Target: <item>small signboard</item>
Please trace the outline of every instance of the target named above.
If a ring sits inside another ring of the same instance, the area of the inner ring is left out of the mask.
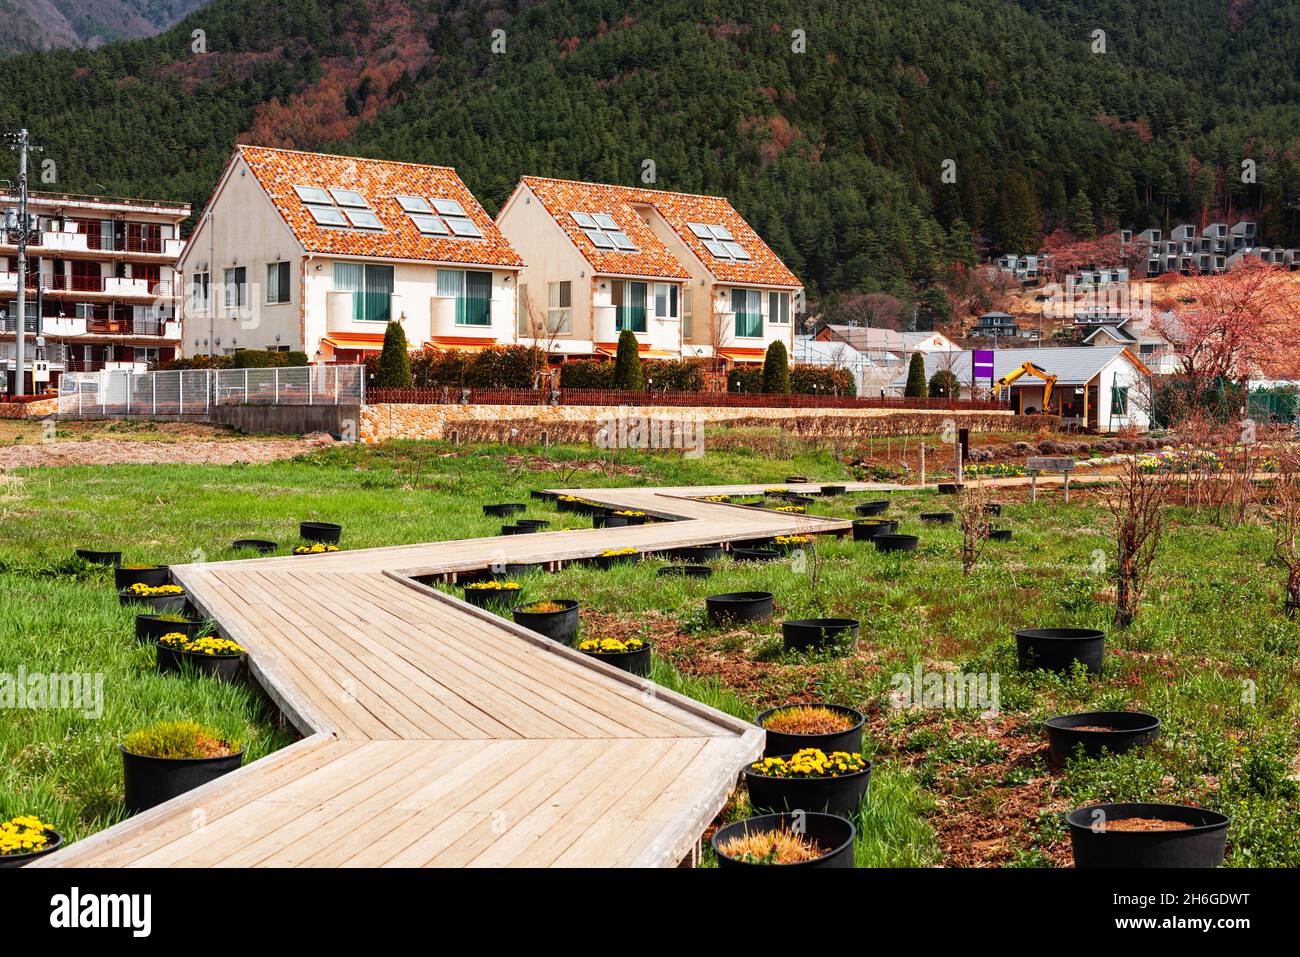
[[[972,373],[973,381],[977,382],[980,378],[986,378],[992,383],[994,376],[994,363],[995,351],[990,349],[975,349],[972,354]]]
[[[1067,473],[1073,470],[1075,466],[1075,462],[1073,458],[1067,456],[1053,457],[1028,457],[1026,469],[1032,473],[1037,472]]]
[[[50,380],[50,373],[49,362],[45,360],[36,360],[33,364],[32,379],[34,383],[48,383]]]

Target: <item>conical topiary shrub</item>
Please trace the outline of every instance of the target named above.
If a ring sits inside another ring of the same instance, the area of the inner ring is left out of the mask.
[[[379,360],[375,380],[375,387],[382,389],[402,389],[411,388],[413,383],[407,341],[403,327],[398,321],[389,321],[386,328],[383,347]]]
[[[632,330],[623,330],[619,336],[612,387],[619,390],[639,391],[644,388],[644,377],[637,339]]]
[[[772,394],[789,394],[791,390],[791,380],[787,353],[784,343],[774,340],[767,348],[762,370],[762,392]]]
[[[916,398],[924,398],[928,396],[927,382],[923,355],[919,352],[914,352],[910,360],[908,377],[904,393],[905,397]]]

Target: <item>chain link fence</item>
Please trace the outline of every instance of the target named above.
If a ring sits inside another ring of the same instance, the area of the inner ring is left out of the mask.
[[[150,416],[162,415],[207,418],[216,405],[337,405],[358,406],[364,403],[364,366],[322,365],[299,367],[138,372],[119,370],[65,373],[59,380],[59,415]]]

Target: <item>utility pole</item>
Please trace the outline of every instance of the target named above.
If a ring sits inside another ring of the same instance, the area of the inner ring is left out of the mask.
[[[24,128],[14,134],[5,134],[12,148],[19,153],[18,202],[18,224],[17,306],[15,319],[16,369],[14,395],[19,398],[25,394],[25,379],[26,291],[26,249],[30,232],[27,176],[29,144],[29,132]]]

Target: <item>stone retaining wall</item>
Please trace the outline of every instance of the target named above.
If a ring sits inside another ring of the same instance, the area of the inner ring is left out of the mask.
[[[20,402],[14,403],[0,402],[0,418],[9,419],[38,418],[54,414],[58,412],[58,401],[57,397],[27,402]]]
[[[977,431],[1035,430],[1051,417],[1017,416],[1009,411],[956,412],[948,410],[844,409],[749,409],[745,408],[392,404],[376,404],[362,408],[359,439],[369,445],[395,439],[412,439],[540,443],[545,440],[553,444],[600,442],[614,430],[622,434],[629,426],[662,436],[670,429],[688,432],[705,424],[725,423],[737,427],[779,427],[795,435],[829,437],[919,434],[941,430],[946,419]]]

